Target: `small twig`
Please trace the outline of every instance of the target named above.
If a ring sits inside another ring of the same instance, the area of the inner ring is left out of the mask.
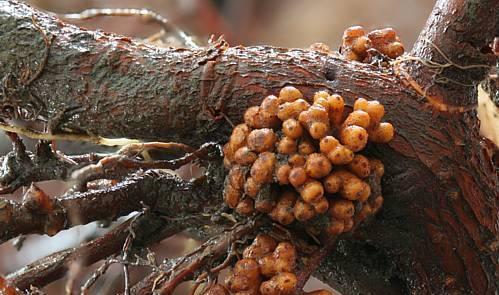
[[[140,212],[134,216],[130,224],[127,229],[129,233],[123,245],[122,252],[123,261],[128,262],[128,255],[134,239],[135,239],[136,235],[133,227],[138,218],[145,214],[145,213],[149,211],[149,207],[147,206]],[[129,277],[128,264],[124,262],[123,266],[124,278],[124,289],[125,295],[130,295],[130,286]],[[140,203],[144,206],[143,202]]]
[[[14,285],[23,290],[27,289],[30,285],[42,287],[63,276],[72,262],[80,260],[83,267],[87,266],[105,258],[115,254],[122,250],[126,239],[129,235],[129,229],[133,219],[129,219],[101,237],[97,238],[78,247],[65,250],[52,254],[29,265],[16,272],[12,273],[7,277]],[[140,243],[145,245],[154,243],[182,231],[187,227],[192,226],[199,226],[205,223],[207,220],[193,220],[189,222],[161,222],[156,215],[148,214],[137,219],[134,226],[139,228],[134,230],[140,230]],[[100,271],[98,269],[84,285],[81,289],[88,291],[95,282],[105,272],[104,265]],[[108,264],[119,263],[128,263],[124,261],[111,258],[106,260]],[[140,224],[154,224],[154,226],[141,227]]]
[[[4,156],[0,157],[0,175],[1,173],[0,181],[1,185],[0,190],[0,194],[12,193],[22,186],[28,186],[32,184],[30,183],[48,180],[67,180],[73,170],[88,164],[93,164],[107,155],[101,154],[90,154],[71,156],[65,155],[58,151],[52,151],[46,146],[46,142],[42,142],[38,143],[35,152],[26,151],[18,136],[14,133],[8,133],[10,138],[13,140],[14,150]]]
[[[186,255],[185,255],[179,258],[181,259],[176,260],[172,267],[166,272],[170,274],[170,276],[169,280],[173,280],[175,276],[175,271],[187,260],[195,255],[208,247],[215,239],[217,238],[213,237],[195,249]]]
[[[123,264],[124,282],[124,291],[125,295],[130,295],[130,288],[129,277],[128,264]],[[126,239],[123,248],[123,259],[126,261],[128,257],[128,249],[130,246],[132,239],[133,239],[131,234],[129,234]]]
[[[32,166],[32,161],[26,150],[26,147],[20,137],[16,133],[6,132],[6,134],[12,142],[13,151],[4,157],[7,158],[3,161],[2,166],[3,174],[0,180],[2,187],[0,187],[0,195],[5,194],[12,193],[24,184],[26,179],[32,178],[27,168]],[[20,171],[15,171],[15,167],[21,167]]]
[[[236,252],[235,248],[236,242],[232,242],[227,252],[228,252],[226,258],[222,263],[217,266],[210,269],[209,272],[212,274],[216,274],[227,267],[230,263],[233,257],[236,256]]]
[[[435,48],[440,55],[447,61],[447,64],[439,64],[435,62],[431,61],[429,61],[435,65],[444,67],[453,66],[463,70],[475,68],[484,68],[488,69],[492,67],[484,64],[472,65],[465,65],[465,66],[457,64],[450,59],[438,46],[431,41],[427,39],[423,38],[423,41],[428,43]]]
[[[107,156],[101,159],[95,164],[89,165],[73,172],[70,182],[74,182],[73,185],[77,191],[84,191],[86,185],[89,181],[104,178],[118,178],[126,175],[133,171],[141,169],[169,169],[173,170],[181,167],[198,159],[206,160],[210,158],[213,150],[219,148],[218,144],[214,143],[205,144],[195,151],[190,147],[186,145],[177,143],[170,143],[152,142],[150,143],[144,143],[127,145],[116,154]],[[173,149],[181,149],[185,151],[193,151],[177,159],[171,160],[156,160],[144,161],[131,158],[137,156],[137,154],[155,148],[164,149],[168,150]]]
[[[199,45],[192,38],[179,28],[172,23],[167,19],[159,14],[153,11],[146,9],[137,9],[115,8],[101,8],[97,9],[88,9],[83,11],[79,13],[67,14],[59,14],[58,16],[62,18],[68,19],[83,20],[97,17],[102,16],[141,16],[146,17],[160,24],[165,32],[172,34],[186,46],[195,49],[199,48]]]
[[[475,104],[464,106],[454,104],[450,104],[442,99],[439,95],[433,95],[427,91],[432,85],[433,83],[429,83],[425,86],[420,85],[420,83],[416,81],[403,66],[403,61],[413,61],[420,62],[429,69],[428,72],[432,74],[432,78],[434,83],[443,84],[450,83],[464,87],[474,87],[477,85],[472,81],[476,79],[471,79],[471,83],[465,83],[449,77],[442,77],[441,75],[446,68],[454,67],[463,71],[473,69],[489,69],[491,66],[484,64],[461,65],[451,60],[447,54],[440,48],[430,40],[425,38],[420,38],[420,42],[428,43],[447,63],[441,63],[415,56],[410,56],[406,55],[399,58],[391,63],[395,70],[395,73],[403,78],[406,85],[411,87],[420,95],[424,97],[428,100],[428,105],[440,112],[455,113],[461,113],[468,112],[476,108]]]
[[[187,214],[217,202],[217,198],[204,198],[204,194],[210,193],[210,184],[204,182],[194,183],[182,180],[171,173],[161,170],[138,171],[126,177],[120,182],[109,188],[103,188],[86,192],[69,192],[59,198],[53,199],[48,198],[42,203],[34,198],[34,202],[21,204],[16,202],[0,199],[0,215],[5,218],[0,218],[0,228],[5,229],[0,232],[0,243],[21,234],[38,233],[54,234],[63,229],[101,219],[113,219],[143,208],[145,204],[151,206],[158,204],[163,204],[161,208],[156,207],[155,210],[165,213],[172,210],[179,214]],[[178,194],[182,194],[182,202],[173,202],[169,199]],[[45,211],[41,205],[51,209]]]
[[[220,264],[210,269],[206,272],[204,272],[196,278],[195,283],[200,283],[208,278],[213,275],[218,273],[229,265],[233,257],[237,254],[235,250],[235,248],[236,242],[232,242],[227,252],[227,255],[224,261]]]
[[[86,295],[89,294],[89,290],[101,276],[105,274],[110,266],[114,263],[111,259],[106,259],[102,265],[92,273],[91,277],[87,280],[81,288],[80,291],[82,295]]]
[[[209,259],[213,260],[224,253],[226,253],[228,248],[232,245],[232,241],[237,240],[244,235],[250,232],[255,226],[256,222],[251,221],[233,228],[231,232],[226,232],[223,236],[214,242],[210,241],[206,243],[204,250],[197,258],[193,260],[177,274],[168,281],[169,282],[164,283],[160,290],[160,294],[171,294],[176,287],[189,276],[193,274],[198,269],[207,263]]]
[[[402,63],[403,59],[411,60],[411,57],[403,57],[401,60],[397,59],[393,64],[396,74],[402,77],[405,81],[408,87],[412,87],[416,92],[427,100],[429,105],[434,108],[439,112],[458,113],[463,113],[468,112],[475,109],[476,107],[475,105],[471,105],[465,106],[455,105],[444,102],[440,97],[428,94],[428,88],[432,85],[428,85],[425,87],[421,86],[407,71],[404,67]],[[414,57],[414,60],[421,61],[423,60],[418,57]],[[441,69],[436,71],[437,76]]]
[[[63,276],[73,262],[85,257],[82,264],[85,266],[92,264],[120,250],[123,242],[127,236],[126,229],[132,220],[128,220],[105,235],[82,245],[78,248],[72,248],[54,253],[31,264],[20,270],[9,275],[8,279],[19,288],[23,290],[29,288],[30,285],[42,287],[55,280]]]
[[[143,152],[146,152],[153,149],[159,149],[169,151],[180,150],[186,153],[195,151],[193,150],[195,149],[185,144],[173,142],[147,142],[145,143],[134,143],[128,144],[122,147],[117,153],[117,154],[126,156],[130,157],[134,157]]]
[[[54,134],[46,133],[35,130],[30,129],[26,127],[16,126],[11,126],[0,122],[0,129],[5,131],[20,134],[33,139],[46,140],[48,141],[59,140],[89,142],[100,145],[111,146],[120,146],[132,143],[137,143],[140,141],[131,139],[121,138],[114,138],[112,139],[89,135],[81,134]]]
[[[243,236],[251,232],[256,228],[261,225],[261,218],[254,220],[249,220],[244,223],[240,223],[222,234],[211,238],[189,254],[177,260],[173,265],[168,262],[162,265],[168,269],[161,271],[152,273],[132,288],[132,293],[148,293],[155,292],[157,287],[160,286],[159,294],[170,294],[182,282],[190,277],[195,273],[219,258],[223,255],[227,253],[228,249],[233,242],[239,239]],[[165,281],[164,280],[168,275],[169,279]],[[177,268],[180,271],[176,272]]]

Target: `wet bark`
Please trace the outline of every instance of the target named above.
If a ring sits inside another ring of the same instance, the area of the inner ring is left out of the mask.
[[[231,128],[229,121],[239,123],[246,107],[259,103],[267,94],[275,94],[283,85],[294,85],[308,97],[315,91],[325,89],[343,95],[350,106],[358,96],[379,100],[386,107],[386,119],[397,128],[397,136],[387,147],[368,146],[367,153],[382,158],[386,171],[383,183],[384,208],[370,225],[347,241],[335,255],[356,258],[326,260],[317,275],[348,294],[368,291],[371,285],[379,292],[430,294],[492,294],[497,291],[498,209],[499,184],[497,147],[479,135],[479,124],[474,107],[476,100],[475,86],[462,86],[477,83],[485,78],[486,67],[447,67],[442,73],[448,78],[462,77],[459,83],[438,83],[433,70],[416,61],[404,61],[387,68],[346,61],[336,54],[326,54],[308,50],[267,47],[229,47],[222,41],[198,50],[156,48],[116,35],[90,31],[69,25],[14,1],[0,1],[0,75],[4,77],[0,101],[3,116],[14,116],[45,121],[49,132],[60,134],[86,134],[107,137],[126,137],[147,140],[177,141],[197,146],[213,139],[225,140]],[[445,63],[426,40],[430,40],[455,63],[464,66],[494,64],[494,56],[486,47],[497,33],[497,1],[440,1],[437,5],[411,55]],[[368,270],[369,274],[348,266],[350,262]],[[42,63],[48,49],[47,63]],[[36,78],[37,69],[43,70]]]
[[[221,203],[221,198],[214,197],[214,192],[221,188],[202,181],[195,182],[184,181],[172,173],[159,170],[149,170],[145,172],[138,172],[124,179],[115,186],[102,188],[85,192],[69,192],[58,198],[51,199],[47,196],[40,207],[38,199],[34,201],[32,195],[44,193],[34,187],[30,188],[26,193],[22,203],[11,201],[0,200],[0,242],[4,242],[21,234],[31,234],[36,233],[53,235],[64,229],[98,220],[113,220],[146,207],[153,207],[154,211],[170,217],[172,212],[179,218],[200,212],[214,211],[216,206]]]

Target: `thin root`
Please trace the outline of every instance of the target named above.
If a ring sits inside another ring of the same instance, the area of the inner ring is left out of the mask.
[[[451,105],[444,102],[438,97],[427,94],[427,89],[423,89],[421,85],[412,78],[402,66],[400,63],[395,69],[396,75],[401,75],[407,83],[409,87],[410,86],[420,95],[425,98],[432,107],[438,111],[442,112],[455,113],[464,113],[474,109],[476,106],[461,106]]]
[[[136,156],[139,154],[143,155],[149,151],[153,149],[174,150],[181,150],[187,153],[189,152],[193,152],[195,149],[185,144],[172,142],[167,143],[163,142],[149,142],[145,143],[134,143],[128,144],[122,147],[117,153],[121,155],[132,156]]]
[[[432,46],[448,63],[443,64],[413,56],[406,55],[402,56],[391,62],[391,64],[395,70],[396,74],[401,75],[416,92],[427,99],[429,104],[437,110],[441,112],[458,113],[462,113],[467,112],[475,108],[475,106],[457,106],[444,103],[440,98],[428,94],[427,91],[412,78],[402,66],[404,61],[414,61],[419,62],[431,69],[434,75],[435,82],[440,84],[451,83],[465,87],[474,87],[474,84],[466,84],[447,77],[439,77],[445,68],[454,67],[462,70],[466,70],[480,68],[485,68],[489,70],[490,66],[484,64],[460,65],[452,61],[439,47],[429,40],[423,39],[426,42]]]
[[[188,35],[182,30],[173,24],[167,19],[159,14],[153,11],[146,9],[137,9],[115,8],[100,8],[98,9],[88,9],[83,11],[79,13],[67,14],[60,14],[59,17],[67,19],[71,19],[82,20],[89,19],[101,16],[142,16],[159,23],[164,31],[172,34],[186,46],[195,49],[199,48],[199,45]]]
[[[30,129],[25,127],[7,125],[1,122],[0,123],[0,130],[3,130],[7,132],[11,132],[23,135],[30,138],[34,139],[51,141],[55,140],[78,141],[85,142],[89,142],[100,145],[111,146],[123,146],[129,144],[135,143],[139,143],[140,141],[131,139],[123,138],[113,138],[113,139],[96,136],[92,136],[83,134],[55,134],[45,133],[35,130]]]

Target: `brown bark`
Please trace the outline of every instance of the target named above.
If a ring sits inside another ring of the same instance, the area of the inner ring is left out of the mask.
[[[480,82],[494,63],[495,57],[492,51],[493,38],[499,34],[497,14],[498,2],[494,0],[478,1],[453,1],[438,0],[432,13],[411,52],[412,55],[444,65],[451,65],[453,66],[442,68],[440,73],[433,73],[420,64],[413,64],[408,68],[411,75],[425,90],[428,96],[434,97],[436,102],[452,106],[474,108],[477,102],[475,86]]]
[[[368,153],[383,159],[387,169],[383,184],[384,209],[367,228],[359,233],[336,254],[364,258],[352,261],[373,270],[369,275],[348,267],[332,268],[326,262],[320,270],[321,277],[333,285],[338,284],[341,276],[363,291],[368,290],[370,282],[384,280],[400,282],[400,287],[379,283],[377,291],[392,289],[421,294],[492,294],[497,291],[498,207],[499,184],[497,148],[478,134],[479,123],[474,108],[476,101],[475,87],[463,86],[477,83],[485,78],[487,67],[467,67],[475,64],[493,66],[494,58],[487,46],[497,34],[498,1],[440,1],[437,5],[411,55],[441,63],[447,63],[426,40],[430,40],[455,63],[465,67],[447,66],[440,74],[457,82],[440,83],[432,69],[415,60],[402,61],[387,69],[348,61],[335,54],[326,54],[308,50],[267,47],[228,47],[223,41],[198,50],[155,48],[120,36],[89,31],[69,25],[14,1],[4,1],[0,7],[0,74],[5,77],[0,102],[3,116],[20,113],[22,118],[45,120],[49,131],[60,134],[86,134],[107,137],[128,137],[149,140],[171,140],[197,145],[215,138],[224,141],[231,127],[225,117],[234,123],[240,122],[245,109],[260,102],[268,94],[275,94],[283,85],[295,85],[308,97],[315,91],[324,89],[344,95],[350,107],[356,97],[377,99],[386,106],[386,118],[397,128],[397,137],[387,146],[369,146]],[[390,261],[391,269],[379,269],[382,261]],[[50,47],[47,64],[41,63]],[[346,294],[355,293],[353,289],[343,289]],[[41,64],[41,75],[35,77]]]
[[[0,200],[0,242],[4,242],[21,234],[39,233],[53,235],[64,229],[98,220],[114,220],[137,210],[141,210],[144,206],[153,207],[155,211],[168,216],[174,211],[178,217],[213,208],[220,203],[215,199],[209,198],[215,188],[204,182],[199,181],[196,185],[192,182],[182,180],[170,172],[151,170],[145,172],[140,172],[126,178],[115,186],[84,192],[69,192],[59,198],[51,199],[44,202],[34,201],[31,195],[44,193],[33,187],[27,191],[23,203]]]
[[[28,289],[31,285],[40,287],[63,276],[72,265],[76,263],[82,266],[88,266],[111,255],[120,251],[126,238],[130,233],[129,228],[140,235],[134,239],[134,244],[139,245],[159,241],[164,238],[174,235],[189,226],[195,226],[195,223],[172,223],[168,224],[165,220],[146,215],[141,217],[131,224],[132,219],[128,220],[105,235],[89,242],[79,247],[60,251],[46,257],[41,261],[29,265],[16,272],[10,274],[7,278],[13,284],[22,290]]]

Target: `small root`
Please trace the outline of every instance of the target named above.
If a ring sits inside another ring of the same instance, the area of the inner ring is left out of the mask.
[[[418,94],[425,98],[430,106],[436,110],[440,112],[453,113],[464,113],[472,110],[477,106],[461,106],[453,105],[443,102],[441,98],[436,96],[430,95],[427,93],[427,89],[423,89],[423,87],[409,75],[409,73],[403,68],[402,64],[394,64],[395,73],[403,78],[407,85],[414,89]]]
[[[113,138],[113,139],[96,136],[87,135],[83,134],[55,134],[45,133],[35,130],[30,129],[25,127],[15,126],[11,126],[0,122],[0,129],[5,131],[19,134],[34,139],[51,141],[56,140],[77,141],[84,142],[88,142],[100,145],[111,146],[123,146],[129,144],[135,143],[139,143],[140,141],[132,139],[122,138]]]
[[[446,77],[441,76],[445,68],[454,67],[463,70],[467,70],[481,68],[490,69],[491,66],[483,64],[461,65],[454,62],[436,45],[428,39],[423,39],[423,41],[431,45],[442,57],[447,63],[442,64],[431,60],[423,59],[419,57],[406,55],[402,56],[391,62],[392,67],[394,68],[397,75],[402,76],[409,86],[410,86],[420,95],[427,99],[429,105],[440,112],[457,113],[462,113],[467,112],[475,108],[475,106],[463,106],[451,105],[444,102],[440,97],[429,95],[426,90],[414,80],[402,66],[404,61],[416,61],[431,69],[434,75],[434,82],[440,84],[446,84],[450,83],[465,87],[473,87],[477,85],[473,84],[468,84]]]
[[[166,142],[148,142],[146,143],[134,143],[128,144],[122,147],[117,153],[121,155],[130,156],[136,157],[137,155],[146,153],[151,150],[156,149],[160,149],[168,151],[180,150],[184,152],[193,152],[195,149],[185,144],[172,142],[164,143]]]
[[[453,66],[459,69],[464,70],[479,68],[483,68],[490,69],[491,66],[484,64],[460,65],[454,62],[436,45],[428,39],[421,39],[431,45],[447,62],[446,64],[443,64],[413,56],[402,56],[393,61],[391,65],[397,65],[405,61],[409,61],[409,60],[421,62],[424,65],[430,68],[443,70],[445,68]]]
[[[170,33],[177,39],[183,43],[186,47],[194,49],[199,48],[199,45],[194,41],[192,37],[176,26],[167,19],[156,12],[146,9],[138,9],[116,8],[100,8],[98,9],[88,9],[78,13],[68,14],[60,14],[59,17],[67,19],[84,20],[102,16],[141,16],[154,21],[160,24],[162,28],[166,33]]]
[[[101,276],[105,274],[110,266],[113,264],[112,259],[106,259],[102,265],[92,273],[91,277],[88,279],[80,289],[81,294],[83,295],[87,295],[89,294],[89,290]]]

